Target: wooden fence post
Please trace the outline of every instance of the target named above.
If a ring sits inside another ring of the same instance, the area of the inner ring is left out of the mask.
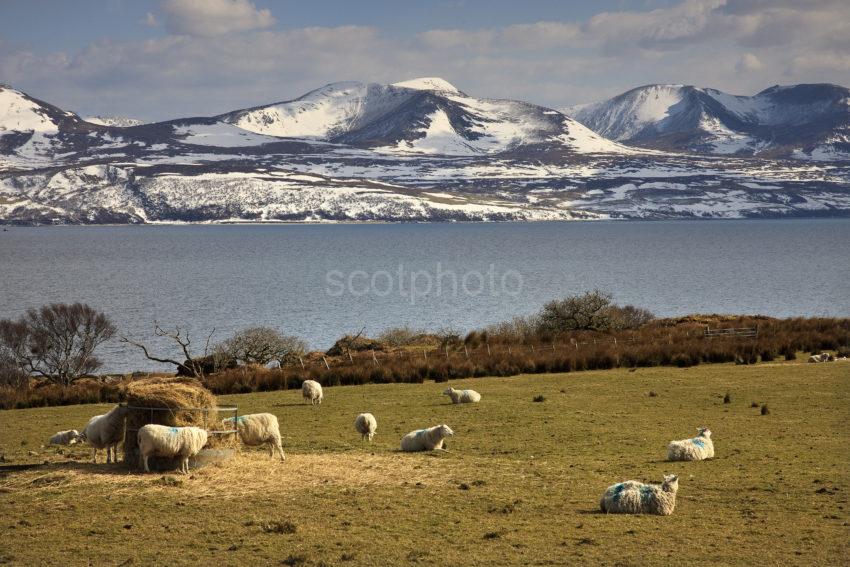
[[[327,370],[331,370],[330,369],[328,362],[324,356],[322,356],[322,358],[326,366]]]
[[[486,345],[487,349],[488,357],[491,356],[491,352],[490,347],[488,342]]]
[[[464,344],[464,349],[467,360],[469,357],[469,355],[468,350],[466,344]]]

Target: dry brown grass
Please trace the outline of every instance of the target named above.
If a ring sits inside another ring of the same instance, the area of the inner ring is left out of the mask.
[[[231,459],[193,471],[189,476],[135,473],[128,474],[126,466],[71,462],[54,462],[0,478],[0,493],[26,492],[29,498],[39,500],[41,496],[49,496],[62,486],[95,487],[100,491],[106,489],[112,494],[118,494],[155,497],[157,493],[174,492],[175,486],[197,498],[208,497],[227,500],[240,500],[258,493],[283,495],[296,493],[315,487],[360,488],[376,485],[384,488],[429,483],[446,477],[449,468],[439,454],[412,457],[408,454],[288,454],[285,462],[265,457],[265,453],[253,451],[247,453],[239,453]]]

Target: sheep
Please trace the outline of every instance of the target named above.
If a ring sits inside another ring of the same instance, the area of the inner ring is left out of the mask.
[[[711,431],[707,428],[699,428],[697,437],[690,439],[671,441],[668,446],[667,451],[667,458],[671,461],[695,461],[714,458],[714,447],[711,438]]]
[[[250,414],[223,419],[223,423],[227,426],[232,427],[235,420],[238,434],[243,444],[250,446],[268,445],[270,452],[270,457],[274,457],[275,451],[279,453],[281,460],[285,460],[285,455],[282,447],[281,434],[277,417],[270,413],[261,413],[259,414]]]
[[[148,458],[152,456],[169,457],[181,457],[179,472],[187,475],[189,471],[189,458],[197,454],[206,445],[208,436],[207,431],[196,427],[173,427],[154,424],[146,424],[138,430],[138,442],[140,453],[143,459],[145,473],[150,471]]]
[[[49,439],[49,444],[54,445],[72,445],[80,441],[80,433],[76,430],[59,431]]]
[[[822,352],[821,354],[815,355],[811,355],[808,360],[809,363],[817,363],[834,361],[836,359],[828,352]]]
[[[99,449],[105,448],[107,452],[107,464],[111,462],[117,462],[117,445],[123,441],[124,435],[124,421],[127,411],[127,407],[117,406],[105,414],[92,417],[77,439],[81,441],[86,441],[93,446],[93,461],[97,464],[97,453]]]
[[[376,418],[370,413],[361,413],[356,418],[354,422],[354,427],[362,436],[362,440],[367,438],[371,442],[376,432],[377,426]]]
[[[439,450],[443,450],[444,438],[454,434],[450,427],[445,424],[432,427],[431,428],[413,431],[404,436],[401,441],[401,451],[409,452]]]
[[[322,404],[323,394],[321,385],[317,381],[311,380],[305,380],[302,385],[302,395],[305,401],[309,401],[311,405]]]
[[[463,390],[458,390],[450,387],[443,391],[443,395],[448,395],[454,404],[467,403],[475,403],[480,402],[481,396],[478,392],[469,389]]]
[[[665,475],[662,486],[645,484],[637,481],[627,481],[609,486],[604,493],[600,501],[600,508],[603,513],[613,513],[671,515],[675,507],[676,494],[678,489],[678,475]]]

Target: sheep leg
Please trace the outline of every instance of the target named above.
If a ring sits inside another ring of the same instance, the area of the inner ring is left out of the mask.
[[[148,455],[144,455],[143,458],[144,468],[145,472],[149,473],[150,472],[148,460]]]
[[[93,461],[96,465],[97,461],[97,448],[93,448]]]

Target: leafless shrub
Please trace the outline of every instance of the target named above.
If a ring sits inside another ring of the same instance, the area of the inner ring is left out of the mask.
[[[238,360],[248,364],[266,364],[273,360],[277,360],[282,364],[294,362],[306,352],[306,343],[297,337],[281,334],[278,330],[268,327],[254,327],[237,332],[233,336],[217,346],[214,352],[224,360],[229,358]]]
[[[55,383],[67,386],[82,375],[93,372],[102,365],[100,360],[94,356],[94,350],[115,335],[116,328],[106,315],[85,304],[51,304],[28,310],[26,314],[17,320],[0,320],[0,356],[7,361],[11,361],[26,373],[39,375]]]

